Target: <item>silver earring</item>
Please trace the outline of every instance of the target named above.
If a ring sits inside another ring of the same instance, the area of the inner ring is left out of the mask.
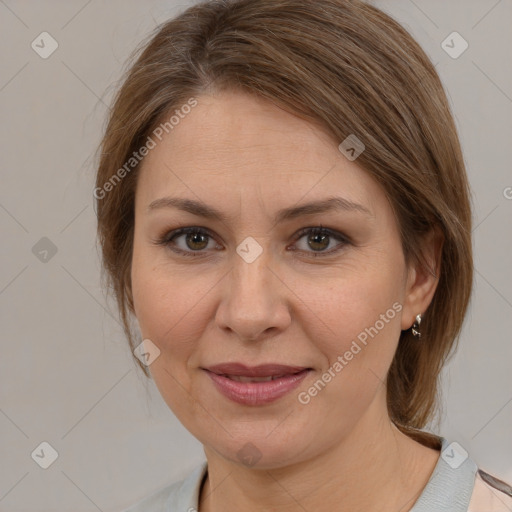
[[[421,332],[420,334],[419,329],[421,322],[421,314],[419,314],[416,316],[416,320],[413,325],[411,329],[413,336],[420,340],[421,337]]]

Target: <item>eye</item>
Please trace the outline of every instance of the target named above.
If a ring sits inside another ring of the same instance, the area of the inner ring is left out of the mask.
[[[302,229],[295,237],[296,243],[305,237],[305,249],[298,248],[299,251],[307,253],[307,256],[316,257],[329,256],[341,250],[349,241],[347,237],[338,232],[320,226],[318,227],[311,227]],[[335,239],[339,242],[332,250],[326,250]],[[312,248],[312,251],[307,250]],[[290,249],[295,251],[296,249]]]
[[[212,234],[204,228],[191,226],[177,229],[167,233],[152,242],[156,244],[167,247],[173,251],[188,257],[193,257],[206,256],[207,249],[222,249],[222,247],[217,245]],[[305,238],[305,246],[299,249],[295,248],[289,249],[292,251],[298,251],[302,253],[306,253],[308,257],[329,256],[339,251],[350,242],[346,236],[340,233],[321,226],[304,228],[294,236],[294,245],[303,238]],[[339,242],[333,249],[327,250],[335,240]]]
[[[175,252],[187,256],[193,257],[204,256],[204,249],[211,248],[212,243],[215,246],[213,238],[209,231],[199,227],[184,227],[170,232],[154,241],[155,244],[168,247]],[[181,243],[176,242],[181,239]]]

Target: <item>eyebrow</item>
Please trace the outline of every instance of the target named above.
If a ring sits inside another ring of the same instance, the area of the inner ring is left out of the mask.
[[[373,218],[372,212],[364,206],[342,197],[331,197],[323,200],[315,201],[279,210],[275,218],[276,223],[294,219],[302,216],[313,215],[337,210],[362,213]],[[218,210],[201,202],[189,199],[170,197],[162,197],[151,202],[147,208],[148,212],[163,208],[176,208],[204,218],[217,220],[224,223],[229,220],[227,216]]]

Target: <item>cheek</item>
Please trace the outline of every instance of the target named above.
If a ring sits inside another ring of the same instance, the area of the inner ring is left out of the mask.
[[[135,312],[143,340],[148,338],[160,349],[160,356],[148,367],[154,382],[168,406],[180,419],[190,431],[194,431],[194,417],[200,416],[201,412],[190,394],[191,380],[187,365],[196,350],[201,328],[199,320],[206,314],[200,310],[204,305],[202,297],[211,286],[201,287],[202,293],[194,286],[190,276],[186,277],[178,272],[171,273],[162,271],[162,268],[141,264],[134,257],[134,265],[132,269],[132,284]]]
[[[311,321],[302,324],[308,338],[323,355],[323,364],[319,374],[321,381],[317,386],[321,399],[311,398],[319,415],[325,404],[336,404],[328,413],[331,422],[338,428],[346,427],[365,411],[386,379],[386,375],[395,353],[401,329],[401,294],[400,281],[390,267],[371,268],[366,266],[363,272],[355,271],[343,279],[331,279],[327,293],[321,293],[311,285],[307,291],[310,309],[316,314],[309,314]],[[303,390],[309,395],[313,396],[317,391],[311,388]]]
[[[401,328],[400,318],[402,306],[400,300],[400,288],[393,283],[394,276],[384,273],[382,267],[380,273],[365,272],[339,282],[332,281],[328,293],[314,295],[312,286],[308,291],[310,299],[309,307],[315,314],[309,314],[310,321],[302,324],[308,338],[323,355],[323,365],[318,374],[318,379],[308,388],[302,388],[302,403],[309,402],[303,413],[326,418],[325,423],[335,436],[350,429],[366,411],[378,392],[385,386],[386,375],[396,350]]]
[[[194,330],[200,326],[194,319],[198,317],[198,310],[201,306],[201,295],[191,281],[190,278],[180,277],[178,273],[173,274],[172,279],[157,268],[142,267],[132,273],[132,283],[135,311],[143,337],[149,338],[158,345],[161,350],[169,350],[169,340],[183,341],[183,345],[188,345],[187,341],[193,338]],[[205,289],[201,287],[205,294]]]
[[[318,280],[301,278],[300,296],[304,304],[304,312],[308,311],[309,322],[302,322],[302,328],[307,331],[308,338],[314,340],[319,349],[331,358],[341,354],[350,349],[353,340],[359,340],[364,348],[365,339],[379,339],[383,340],[377,350],[382,350],[389,344],[393,345],[400,333],[400,316],[402,297],[400,280],[392,268],[379,265],[379,268],[367,266],[358,268],[354,266],[351,272],[335,272]]]
[[[187,287],[180,279],[180,273],[172,273],[173,279],[169,279],[170,272],[167,272],[158,255],[159,250],[146,247],[142,234],[136,230],[134,240],[131,274],[133,301],[135,313],[143,338],[149,338],[161,348],[161,343],[165,332],[171,330],[174,324],[192,308],[191,297],[187,297]]]

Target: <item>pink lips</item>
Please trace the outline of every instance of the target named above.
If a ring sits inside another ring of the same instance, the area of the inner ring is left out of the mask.
[[[276,364],[266,364],[253,367],[248,367],[240,363],[225,363],[204,369],[219,391],[225,396],[235,402],[246,405],[263,405],[274,401],[288,393],[300,384],[312,369],[309,368]],[[267,378],[263,381],[253,382],[246,382],[251,378]]]

